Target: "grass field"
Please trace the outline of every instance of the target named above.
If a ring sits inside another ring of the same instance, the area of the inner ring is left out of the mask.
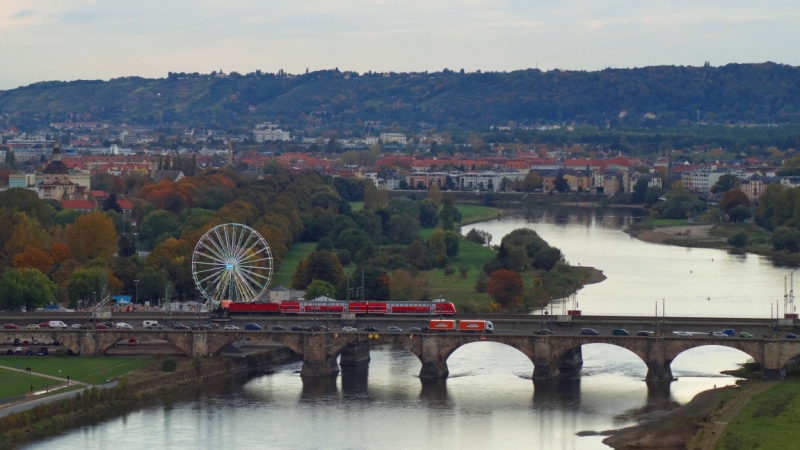
[[[660,227],[681,226],[688,225],[688,219],[655,219],[644,222],[644,227]]]
[[[270,285],[271,288],[282,286],[289,288],[291,287],[292,277],[298,264],[312,252],[316,247],[317,243],[296,243],[287,252],[279,270],[274,275]]]
[[[0,399],[22,395],[30,392],[31,385],[35,391],[44,389],[46,384],[52,386],[59,383],[55,380],[24,373],[13,372],[0,369],[0,381]]]
[[[360,211],[362,210],[364,206],[364,202],[362,201],[359,202],[351,201],[349,204],[352,210],[355,211]]]
[[[748,236],[748,240],[750,244],[767,243],[771,235],[770,232],[762,228],[752,224],[738,223],[725,223],[714,226],[709,233],[712,236],[726,239],[739,233],[744,232]]]
[[[462,220],[457,225],[463,225],[470,224],[493,219],[500,217],[504,214],[504,211],[500,209],[489,207],[473,205],[456,205],[456,207],[462,216]]]
[[[744,408],[728,424],[716,448],[720,450],[754,448],[768,450],[772,449],[779,450],[797,448],[800,441],[800,428],[797,424],[800,419],[800,381],[782,381],[766,391],[752,398]]]
[[[441,297],[454,303],[459,311],[488,311],[491,298],[485,293],[478,293],[473,290],[484,264],[493,258],[495,254],[493,250],[468,241],[462,238],[460,242],[460,250],[458,255],[452,259],[450,264],[457,272],[450,276],[445,276],[444,269],[436,269],[428,272],[429,290],[431,297]],[[462,278],[458,270],[462,265],[469,268],[466,278]]]
[[[30,367],[35,372],[64,378],[68,375],[74,380],[92,384],[102,384],[108,379],[121,376],[132,371],[137,370],[154,360],[150,358],[88,357],[65,357],[61,358],[51,357],[32,357],[28,358],[18,357],[0,357],[0,365],[11,367]],[[4,381],[8,372],[2,371],[0,375]],[[50,380],[51,384],[55,380]]]

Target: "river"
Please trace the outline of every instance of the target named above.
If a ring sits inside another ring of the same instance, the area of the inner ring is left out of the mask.
[[[369,368],[332,379],[304,381],[299,377],[300,362],[283,366],[276,373],[206,386],[26,447],[32,449],[65,448],[97,449],[124,448],[217,449],[221,448],[336,449],[482,448],[491,449],[605,449],[601,436],[576,436],[580,431],[600,431],[633,425],[641,414],[655,415],[671,405],[685,403],[700,391],[733,383],[733,378],[718,374],[748,359],[744,353],[724,347],[703,347],[682,353],[671,365],[679,381],[662,390],[649,390],[645,384],[646,365],[630,351],[599,343],[583,347],[584,364],[580,379],[532,383],[532,362],[512,347],[483,342],[460,347],[448,360],[451,376],[441,383],[422,383],[417,376],[421,366],[417,358],[403,348],[391,346],[372,348]],[[563,251],[570,263],[598,267],[609,279],[580,291],[580,307],[586,314],[652,314],[655,300],[665,299],[667,315],[769,315],[769,303],[782,295],[782,282],[789,270],[775,267],[759,256],[731,256],[722,251],[676,248],[640,242],[621,232],[637,213],[624,210],[546,207],[518,217],[511,217],[470,226],[490,232],[498,244],[503,234],[520,227],[530,227]]]

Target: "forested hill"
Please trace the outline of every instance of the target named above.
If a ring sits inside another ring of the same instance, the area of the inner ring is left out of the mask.
[[[300,127],[311,121],[316,123],[379,120],[385,123],[411,124],[421,122],[440,124],[455,123],[469,128],[505,124],[510,121],[525,124],[571,121],[593,124],[622,121],[626,125],[670,125],[682,120],[695,121],[698,109],[703,120],[727,120],[766,123],[800,122],[800,67],[769,63],[759,64],[732,64],[721,67],[688,67],[662,66],[631,69],[608,69],[596,72],[523,70],[507,73],[461,73],[447,70],[435,73],[359,74],[334,70],[291,76],[258,72],[245,75],[233,73],[227,75],[171,73],[167,78],[157,79],[130,77],[101,81],[42,82],[0,93],[0,112],[48,115],[52,119],[67,113],[92,113],[93,119],[130,120],[134,123],[154,124],[178,121],[189,124],[203,123],[210,127],[223,127],[279,119],[282,124]],[[641,117],[649,111],[658,117],[648,121]],[[627,110],[627,117],[619,119],[621,110]]]

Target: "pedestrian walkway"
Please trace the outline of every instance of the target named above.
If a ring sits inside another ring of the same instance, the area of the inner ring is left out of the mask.
[[[60,381],[71,386],[76,384],[81,385],[88,387],[94,386],[93,385],[65,378],[62,378],[35,372],[28,372],[24,369],[18,369],[4,366],[0,366],[0,370],[1,369],[22,373],[26,373],[37,376],[51,379],[55,380]]]

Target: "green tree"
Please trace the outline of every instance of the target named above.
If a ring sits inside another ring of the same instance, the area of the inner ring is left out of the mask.
[[[644,203],[646,199],[647,192],[648,186],[648,180],[642,178],[637,181],[634,187],[631,197],[632,202],[637,203]]]
[[[538,188],[542,186],[543,180],[541,176],[537,172],[531,171],[525,177],[522,183],[523,189],[528,192],[534,189]]]
[[[13,168],[14,167],[16,162],[15,155],[13,149],[8,149],[5,156],[5,161],[9,166]]]
[[[433,201],[429,199],[424,199],[419,206],[419,219],[420,225],[424,228],[434,228],[438,225],[439,219],[439,206]]]
[[[432,234],[429,240],[429,250],[435,257],[439,258],[443,256],[447,256],[447,249],[445,241],[445,233],[440,229],[436,229]]]
[[[159,303],[159,300],[163,298],[165,294],[165,287],[169,282],[169,273],[165,270],[156,270],[151,267],[147,267],[135,277],[139,280],[138,287],[138,299],[140,303],[144,303],[145,301],[149,301],[154,305]]]
[[[392,215],[397,215],[406,214],[413,217],[419,217],[419,205],[412,200],[405,198],[401,197],[397,197],[389,201],[387,208],[388,212]]]
[[[0,303],[2,309],[17,310],[24,306],[28,312],[55,302],[57,293],[57,285],[36,269],[16,268],[10,268],[5,271],[0,279]]]
[[[442,228],[446,231],[454,231],[454,216],[455,210],[454,201],[451,193],[447,193],[444,197],[443,202],[443,207],[441,213],[441,224]]]
[[[800,247],[800,232],[793,228],[781,226],[776,228],[770,239],[770,241],[776,250],[787,250],[791,252],[797,252]]]
[[[336,286],[345,278],[342,266],[335,254],[328,251],[313,251],[307,258],[303,259],[297,267],[293,276],[292,285],[293,289],[305,289],[315,280],[322,280]]]
[[[323,237],[317,244],[315,248],[316,251],[333,251],[334,249],[333,243],[331,241],[328,237]]]
[[[740,248],[746,246],[749,240],[747,234],[743,232],[741,232],[732,236],[727,239],[727,243],[732,246],[736,248]]]
[[[460,242],[461,238],[459,234],[452,231],[445,231],[445,243],[447,250],[447,256],[451,258],[458,255],[460,248]]]
[[[733,174],[726,174],[721,176],[715,184],[711,188],[711,193],[719,194],[727,192],[731,190],[739,187],[740,181],[739,177]]]
[[[414,240],[419,235],[419,222],[415,217],[406,214],[392,216],[389,221],[389,238],[393,243],[407,244]]]
[[[335,298],[337,291],[336,287],[330,283],[322,280],[313,280],[306,289],[305,299],[312,300],[319,297],[324,296],[331,298]]]
[[[728,215],[731,221],[736,222],[743,222],[751,217],[751,212],[749,207],[741,205],[737,205],[729,211]]]
[[[70,305],[74,307],[78,305],[80,301],[87,301],[86,306],[95,304],[100,299],[99,295],[102,295],[107,276],[106,271],[99,268],[77,269],[71,275],[67,283]]]
[[[734,208],[738,206],[750,206],[750,201],[747,195],[742,191],[738,189],[731,189],[723,194],[719,204],[721,209],[727,213],[729,213]]]
[[[177,232],[179,226],[177,216],[167,211],[161,210],[157,210],[147,215],[141,225],[141,239],[149,250],[155,247],[157,239],[164,234],[168,234],[174,237]]]
[[[562,173],[559,173],[554,181],[553,185],[555,191],[563,193],[564,192],[569,192],[570,188],[568,182],[564,177]]]

